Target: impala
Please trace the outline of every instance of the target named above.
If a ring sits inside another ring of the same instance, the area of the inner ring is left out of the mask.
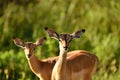
[[[18,47],[22,47],[20,48],[24,49],[25,54],[29,64],[29,66],[33,73],[41,79],[39,80],[51,80],[51,76],[53,68],[58,58],[57,56],[55,57],[48,58],[43,60],[39,60],[34,54],[34,51],[36,47],[43,44],[46,39],[45,37],[41,39],[38,39],[35,43],[31,42],[24,42],[20,39],[15,37],[13,37],[13,40],[16,46],[17,44]],[[72,52],[69,53],[68,51],[68,56],[72,54]]]
[[[49,36],[54,38],[58,40],[59,42],[59,48],[60,50],[59,57],[52,71],[52,73],[51,80],[91,80],[92,76],[92,75],[95,71],[97,67],[98,63],[98,59],[95,55],[90,53],[90,52],[83,50],[78,50],[72,51],[70,56],[67,57],[67,53],[69,45],[72,40],[72,39],[76,38],[80,38],[81,36],[85,31],[84,29],[80,30],[77,31],[71,34],[59,34],[53,30],[48,28],[45,28],[46,32],[50,35]],[[76,46],[80,46],[78,45],[80,44],[76,45]]]
[[[46,60],[41,60],[37,59],[37,58],[34,54],[34,49],[38,46],[43,44],[46,38],[43,38],[36,41],[35,43],[31,42],[26,42],[26,43],[21,40],[22,39],[16,38],[14,36],[13,40],[16,45],[24,49],[25,54],[28,61],[30,67],[34,74],[40,78],[40,80],[52,80],[50,79],[51,77],[51,73],[54,65],[56,61],[56,60],[55,56],[54,58],[44,59]]]

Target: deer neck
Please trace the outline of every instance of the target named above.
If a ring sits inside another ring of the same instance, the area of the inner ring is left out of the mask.
[[[67,51],[61,50],[60,49],[59,57],[58,62],[59,60],[59,66],[62,67],[60,68],[65,67],[67,54]]]
[[[60,49],[59,58],[58,60],[62,62],[61,63],[67,62],[66,61],[67,51],[63,50],[65,49]]]
[[[42,68],[41,65],[42,61],[41,61],[38,59],[37,58],[34,54],[34,53],[29,57],[27,57],[27,58],[29,65],[30,68],[33,72],[35,74],[39,77],[41,73],[42,70],[40,69]]]
[[[60,48],[59,58],[58,61],[57,60],[55,67],[56,65],[57,71],[60,75],[64,75],[64,72],[66,67],[66,63],[67,51],[65,51],[65,50]]]

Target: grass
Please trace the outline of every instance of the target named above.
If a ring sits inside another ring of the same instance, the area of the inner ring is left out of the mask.
[[[55,30],[59,33],[64,33],[62,32],[71,33],[82,28],[86,29],[86,31],[84,35],[79,39],[74,40],[72,41],[70,46],[70,50],[82,49],[87,50],[98,56],[99,60],[99,64],[97,72],[93,75],[93,80],[119,80],[120,78],[120,68],[119,70],[120,64],[120,36],[119,38],[120,31],[120,27],[119,29],[120,23],[120,1],[118,0],[100,0],[102,1],[94,0],[65,0],[67,1],[61,0],[41,0],[37,2],[35,0],[33,1],[34,2],[30,1],[27,3],[23,1],[22,3],[21,1],[19,5],[17,1],[16,2],[12,1],[6,4],[4,1],[0,1],[2,2],[4,6],[0,7],[3,9],[0,11],[1,18],[0,16],[0,80],[30,80],[35,79],[33,80],[38,80],[38,79],[31,71],[29,67],[23,51],[15,46],[12,40],[12,37],[15,36],[20,38],[25,41],[36,41],[36,39],[46,36],[47,36],[47,40],[44,45],[36,50],[36,54],[39,59],[43,59],[52,56],[57,56],[59,51],[58,47],[58,43],[54,40],[48,37],[44,30],[45,27],[53,28]]]

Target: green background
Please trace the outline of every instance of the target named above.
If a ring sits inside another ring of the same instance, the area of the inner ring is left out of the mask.
[[[35,54],[39,59],[43,59],[51,56],[55,56],[59,54],[59,50],[58,43],[56,40],[52,39],[48,36],[44,30],[45,26],[54,29],[56,32],[61,33],[71,33],[80,29],[85,29],[86,31],[83,36],[79,39],[76,39],[71,42],[69,50],[72,51],[72,50],[81,49],[89,51],[98,56],[99,60],[99,64],[98,68],[96,72],[93,76],[93,80],[119,80],[120,78],[120,24],[120,0],[0,0],[0,80],[39,80],[32,72],[29,67],[28,63],[23,50],[19,48],[13,43],[12,38],[14,36],[20,38],[24,41],[30,41],[34,42],[39,38],[41,38],[45,36],[47,37],[47,41],[45,42],[43,46],[38,47],[35,52]]]

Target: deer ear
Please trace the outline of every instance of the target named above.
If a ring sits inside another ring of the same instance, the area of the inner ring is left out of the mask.
[[[46,37],[41,38],[43,39],[39,39],[35,42],[36,46],[42,45],[46,39]]]
[[[14,37],[13,36],[13,40],[16,46],[17,45],[19,47],[24,48],[25,44],[21,39]]]
[[[83,30],[79,30],[73,33],[72,34],[73,38],[80,38],[81,36],[85,31],[85,29],[81,29]]]
[[[45,30],[49,35],[50,37],[54,38],[59,39],[59,34],[56,32],[50,29],[49,30],[46,26]]]

